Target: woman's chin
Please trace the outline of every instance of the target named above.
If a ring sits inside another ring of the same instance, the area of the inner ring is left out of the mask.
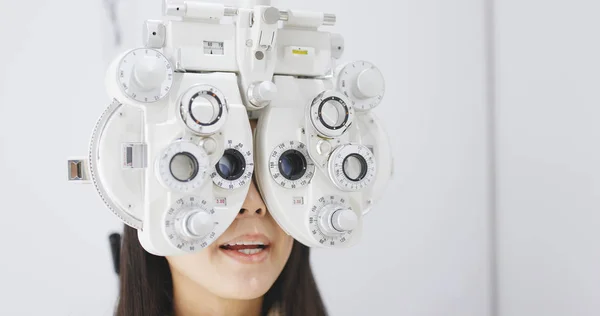
[[[274,282],[275,281],[267,276],[247,276],[242,275],[238,276],[232,275],[227,278],[227,283],[222,285],[222,293],[219,295],[224,298],[240,300],[252,300],[260,297],[266,294],[266,292],[270,289]]]

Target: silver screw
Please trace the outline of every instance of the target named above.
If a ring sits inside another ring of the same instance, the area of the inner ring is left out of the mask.
[[[249,47],[250,47],[254,44],[253,43],[252,39],[248,39],[246,42],[246,46]]]

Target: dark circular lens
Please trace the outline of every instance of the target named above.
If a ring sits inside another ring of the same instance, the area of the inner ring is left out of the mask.
[[[216,165],[216,170],[219,175],[225,180],[231,181],[239,179],[244,173],[246,167],[245,160],[243,156],[239,151],[232,149],[227,149],[222,157]]]
[[[295,181],[303,177],[306,171],[307,167],[307,161],[304,155],[300,152],[296,150],[288,150],[282,154],[279,160],[279,170],[283,177],[289,180]]]
[[[171,174],[176,180],[183,182],[188,182],[192,180],[197,176],[198,172],[198,162],[196,158],[190,153],[186,152],[182,152],[173,156],[171,160],[169,165]]]
[[[345,175],[349,180],[357,182],[362,180],[366,176],[367,172],[368,165],[364,157],[358,154],[351,154],[346,157],[343,162],[342,169]]]

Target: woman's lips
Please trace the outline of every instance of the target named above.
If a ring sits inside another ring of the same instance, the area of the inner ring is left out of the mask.
[[[241,236],[219,246],[219,250],[221,251],[230,257],[241,263],[259,263],[264,261],[269,256],[271,245],[269,239],[262,234],[250,234]]]
[[[270,252],[270,245],[265,248],[251,248],[237,249],[239,250],[233,249],[221,248],[218,249],[230,257],[241,263],[259,263],[265,261],[268,256]]]

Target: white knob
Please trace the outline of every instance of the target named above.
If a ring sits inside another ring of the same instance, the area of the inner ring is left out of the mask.
[[[251,86],[248,94],[251,102],[254,106],[259,107],[263,107],[267,105],[273,100],[274,100],[277,95],[278,90],[276,86],[273,82],[269,81],[261,81],[263,82],[256,83]]]
[[[212,138],[208,138],[203,141],[202,145],[205,150],[209,155],[215,152],[217,148],[217,142]]]
[[[334,212],[331,220],[334,228],[339,231],[342,232],[354,230],[358,224],[358,218],[355,213],[351,210],[345,209]]]
[[[152,90],[160,87],[165,79],[166,77],[166,71],[164,63],[161,63],[159,59],[148,56],[139,59],[135,64],[133,68],[133,76],[140,89],[145,90]]]
[[[318,142],[317,147],[317,153],[321,155],[326,155],[330,153],[332,149],[332,146],[330,142],[325,140],[322,140]]]
[[[375,97],[382,93],[384,89],[384,79],[382,73],[376,68],[370,68],[362,71],[357,77],[354,89],[354,92],[357,97],[362,99],[366,99]]]
[[[185,229],[187,233],[193,237],[197,238],[201,238],[211,233],[215,225],[211,217],[211,215],[204,211],[198,211],[188,216],[185,222]]]
[[[332,236],[337,236],[351,230],[355,229],[358,224],[358,219],[355,213],[350,209],[344,208],[343,206],[331,204],[323,207],[320,215],[318,224],[321,230],[325,235]]]

